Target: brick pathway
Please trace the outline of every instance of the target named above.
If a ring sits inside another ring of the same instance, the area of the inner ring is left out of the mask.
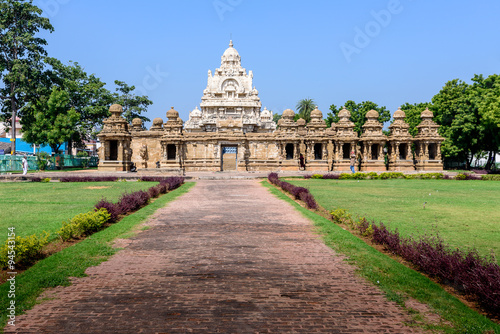
[[[127,242],[127,246],[108,261],[87,270],[88,277],[75,279],[73,286],[56,288],[51,292],[55,298],[38,305],[25,315],[17,317],[16,333],[318,333],[412,333],[417,331],[403,325],[407,318],[396,304],[385,300],[381,292],[354,275],[353,269],[323,243],[312,230],[311,223],[285,203],[277,199],[254,180],[228,180],[224,181],[200,181],[191,191],[158,212],[150,223],[152,228],[139,234]],[[12,328],[6,327],[7,334]]]

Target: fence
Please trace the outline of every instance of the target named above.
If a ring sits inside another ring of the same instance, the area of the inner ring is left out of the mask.
[[[66,168],[84,168],[86,163],[88,167],[97,167],[98,163],[98,157],[78,157],[70,155],[61,155],[48,156],[46,170],[56,170]],[[9,172],[22,171],[22,162],[23,156],[19,155],[0,155],[0,173]],[[36,156],[27,156],[28,164],[28,170],[39,170]]]

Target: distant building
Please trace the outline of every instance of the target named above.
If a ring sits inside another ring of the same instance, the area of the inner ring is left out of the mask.
[[[356,153],[361,171],[404,170],[443,170],[440,148],[443,138],[436,132],[439,126],[432,121],[433,113],[427,109],[421,113],[422,121],[418,128],[418,136],[412,137],[408,132],[409,125],[404,121],[405,113],[399,109],[394,114],[389,136],[385,136],[382,131],[383,126],[377,119],[379,115],[374,109],[368,112],[362,135],[358,136],[350,119],[350,112],[344,109],[339,112],[340,121],[327,128],[321,111],[316,108],[311,113],[311,122],[307,123],[304,119],[294,120],[295,113],[290,109],[285,110],[277,125],[274,121],[272,113],[264,107],[262,111],[257,89],[252,86],[253,76],[252,71],[247,72],[241,65],[241,57],[231,42],[221,58],[221,67],[212,72],[208,71],[207,86],[203,93],[200,106],[191,112],[185,124],[179,117],[179,113],[172,107],[166,114],[168,121],[164,123],[161,118],[154,118],[152,128],[144,131],[142,121],[136,117],[130,125],[121,115],[123,107],[113,104],[110,109],[112,116],[105,120],[103,128],[99,135],[102,146],[99,150],[99,170],[129,170],[132,161],[139,170],[155,168],[158,162],[161,170],[212,171],[299,170],[298,160],[301,154],[305,159],[306,169],[318,171],[349,171],[351,151]],[[411,143],[415,143],[416,155],[414,160],[411,150]]]

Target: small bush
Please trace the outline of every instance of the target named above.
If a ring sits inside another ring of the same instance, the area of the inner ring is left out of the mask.
[[[324,174],[323,177],[323,179],[339,179],[340,175],[338,174]]]
[[[84,176],[86,177],[72,176],[67,176],[69,177],[64,177],[60,178],[60,182],[114,182],[118,180],[118,177],[104,176],[98,177]]]
[[[371,179],[378,179],[379,177],[379,175],[375,172],[370,172],[366,175]]]
[[[457,174],[455,177],[456,180],[466,180],[467,178],[465,174]]]
[[[296,186],[292,188],[290,192],[294,197],[296,200],[300,199],[300,194],[303,192],[309,192],[308,189],[307,189],[303,187],[296,187]]]
[[[311,179],[312,175],[310,174],[306,174],[305,176],[304,174],[304,179]]]
[[[313,174],[311,178],[314,179],[323,179],[323,175],[321,174]]]
[[[120,210],[120,213],[123,214],[136,211],[137,210],[144,206],[148,203],[150,198],[148,193],[144,191],[138,191],[136,192],[123,194],[117,204]]]
[[[354,178],[351,176],[354,174],[345,173],[341,173],[339,177],[339,179],[350,179]]]
[[[10,245],[8,239],[0,250],[0,264],[1,268],[5,268],[9,265],[22,266],[27,266],[32,264],[43,257],[42,249],[48,243],[49,233],[44,231],[44,234],[38,236],[34,234],[27,237],[16,236],[14,245],[11,240]],[[9,255],[9,250],[12,253]]]
[[[38,177],[32,177],[31,180],[31,182],[42,182],[42,178]]]
[[[299,193],[300,199],[301,200],[306,204],[307,208],[312,209],[317,209],[318,207],[318,206],[313,196],[308,191],[306,192],[301,192]]]
[[[405,178],[404,174],[400,172],[383,172],[385,173],[381,173],[379,176],[380,179],[390,179]]]
[[[96,232],[100,230],[105,223],[110,219],[110,215],[105,208],[100,208],[99,210],[93,211],[88,212],[77,215],[67,222],[63,222],[62,228],[57,232],[61,239],[65,241],[71,239],[76,239],[85,235],[89,235]]]
[[[481,180],[485,180],[500,181],[500,175],[498,174],[489,174],[487,175],[481,175]]]
[[[108,201],[104,198],[103,198],[94,206],[95,210],[99,210],[102,208],[106,209],[106,211],[110,214],[109,223],[113,223],[117,222],[119,217],[122,213],[119,206],[118,205]]]

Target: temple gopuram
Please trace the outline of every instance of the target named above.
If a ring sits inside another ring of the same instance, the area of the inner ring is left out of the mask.
[[[241,58],[231,42],[222,56],[221,65],[214,73],[208,71],[207,86],[203,93],[200,105],[190,112],[189,119],[184,123],[179,114],[173,107],[166,112],[167,121],[156,117],[147,131],[138,117],[130,124],[121,116],[122,106],[114,104],[110,108],[111,117],[105,120],[103,129],[98,136],[102,144],[99,150],[99,171],[129,171],[133,162],[138,170],[151,170],[169,172],[202,171],[266,171],[299,170],[299,155],[305,157],[306,171],[349,171],[350,155],[353,150],[357,157],[356,169],[363,171],[383,171],[442,170],[443,166],[440,149],[443,139],[438,133],[439,126],[432,120],[433,114],[427,109],[421,113],[422,121],[418,127],[418,134],[414,137],[409,134],[404,111],[398,109],[394,114],[389,137],[382,132],[383,126],[378,120],[378,112],[374,110],[368,112],[361,137],[354,130],[354,124],[350,119],[350,112],[344,109],[339,112],[339,121],[327,129],[322,112],[316,108],[311,113],[311,120],[308,124],[303,118],[294,122],[295,112],[290,109],[285,110],[277,125],[273,120],[272,112],[262,107],[258,92],[253,85],[253,71],[248,72],[241,65]]]

